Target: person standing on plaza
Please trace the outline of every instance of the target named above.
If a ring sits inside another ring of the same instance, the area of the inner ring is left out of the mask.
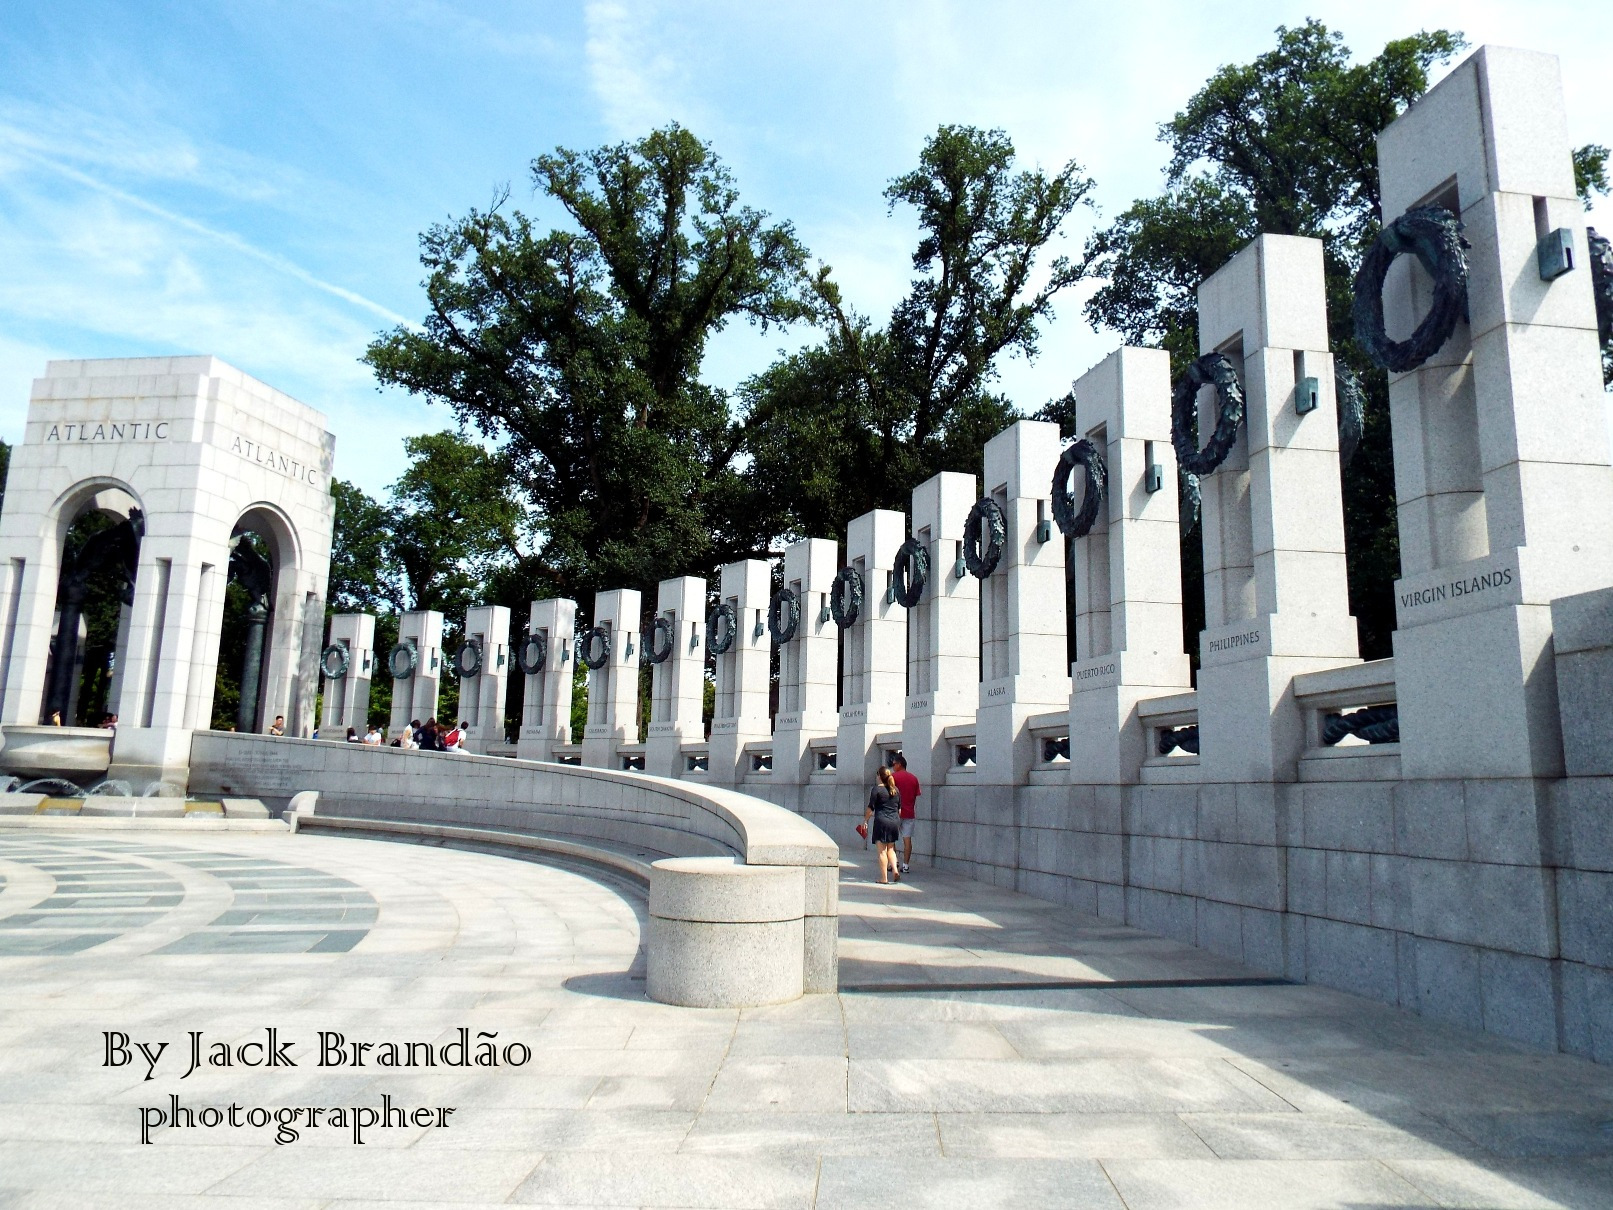
[[[882,884],[887,883],[887,870],[890,882],[900,882],[900,874],[896,853],[896,843],[900,835],[900,801],[891,770],[882,766],[878,772],[878,779],[871,791],[865,810],[864,825],[872,820],[872,838],[875,844],[879,869],[877,881]]]
[[[900,800],[900,833],[902,848],[900,871],[903,875],[908,874],[911,859],[916,812],[916,801],[922,792],[918,778],[908,770],[904,755],[896,755],[893,761],[893,781]]]
[[[378,725],[371,723],[362,742],[366,746],[383,746],[383,737]]]
[[[277,715],[273,723],[269,729],[268,734],[272,736],[283,737],[285,734],[285,721],[283,715]]]

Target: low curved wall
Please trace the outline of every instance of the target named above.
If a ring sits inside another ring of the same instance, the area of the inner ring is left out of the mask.
[[[651,861],[651,968],[682,961],[677,953],[655,953],[659,937],[682,937],[689,956],[708,962],[710,950],[694,935],[722,936],[723,965],[739,970],[777,952],[775,920],[729,919],[733,880],[714,864],[709,878],[695,880],[706,892],[658,894],[658,883],[675,878],[686,885],[689,868],[654,858],[723,858],[752,867],[800,867],[801,988],[807,992],[832,992],[838,984],[838,847],[819,827],[778,806],[735,791],[629,772],[462,754],[435,753],[227,732],[197,731],[192,738],[190,792],[284,800],[303,790],[319,791],[318,816],[454,826],[554,837],[640,852]],[[724,996],[746,996],[745,982],[713,968],[703,1003],[728,1003]],[[659,986],[689,988],[689,979],[662,979]]]

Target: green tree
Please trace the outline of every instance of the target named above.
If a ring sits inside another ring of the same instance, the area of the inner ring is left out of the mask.
[[[123,608],[122,593],[124,583],[122,569],[110,561],[91,573],[81,612],[84,634],[78,653],[83,663],[74,712],[62,720],[67,725],[98,726],[108,710],[110,685],[115,672],[114,657]],[[77,555],[93,536],[118,524],[122,518],[92,508],[77,517],[69,528],[64,544],[64,561]],[[7,446],[0,467],[0,477],[8,468],[10,450]]]
[[[379,665],[372,686],[370,720],[384,722],[390,710],[390,681],[383,662],[397,640],[399,614],[406,609],[437,609],[445,615],[444,653],[450,659],[460,640],[465,610],[471,605],[506,599],[498,590],[526,540],[527,519],[505,458],[449,431],[404,440],[410,463],[382,504],[345,480],[332,481],[336,505],[327,613],[370,612],[377,615],[375,649]],[[457,710],[458,684],[450,672],[441,680],[440,707],[445,715]]]
[[[1611,191],[1607,175],[1607,167],[1610,151],[1608,147],[1600,144],[1588,144],[1574,150],[1573,157],[1576,190],[1587,210],[1591,209],[1593,195],[1605,196]]]
[[[374,612],[397,608],[402,597],[396,564],[392,557],[391,517],[384,506],[354,485],[341,479],[332,479],[335,514],[327,598],[327,613]]]
[[[742,204],[731,175],[709,146],[674,123],[637,141],[579,153],[562,149],[533,161],[534,184],[563,207],[574,228],[539,234],[526,216],[505,210],[504,201],[428,231],[421,240],[429,310],[423,331],[400,327],[374,341],[366,355],[380,382],[399,385],[449,406],[461,422],[500,445],[502,467],[516,478],[539,539],[522,556],[522,577],[532,587],[585,599],[591,590],[709,568],[766,547],[769,519],[746,506],[740,474],[748,424],[731,416],[727,397],[698,379],[707,341],[729,322],[740,319],[767,328],[808,314],[804,252],[790,227]]]
[[[516,478],[504,453],[492,452],[450,431],[404,439],[411,464],[391,489],[386,554],[400,576],[408,609],[438,609],[450,618],[462,617],[465,608],[482,602],[482,590],[497,568],[518,557],[526,529],[526,515],[515,494]]]
[[[1367,658],[1389,655],[1394,619],[1391,585],[1399,570],[1386,378],[1369,363],[1354,341],[1350,307],[1351,284],[1363,250],[1379,229],[1376,135],[1427,89],[1429,69],[1451,58],[1465,44],[1459,34],[1439,29],[1392,41],[1372,60],[1354,64],[1341,36],[1314,19],[1296,28],[1278,27],[1276,48],[1245,65],[1224,66],[1159,133],[1172,150],[1162,196],[1136,201],[1087,245],[1098,274],[1110,279],[1086,304],[1093,325],[1115,330],[1130,343],[1158,345],[1170,351],[1177,374],[1197,352],[1197,286],[1258,233],[1302,235],[1323,240],[1332,351],[1361,378],[1366,397],[1365,434],[1343,485],[1351,605]],[[1193,651],[1204,620],[1197,534],[1184,535],[1185,639]]]
[[[1591,209],[1594,195],[1607,196],[1613,189],[1610,185],[1607,174],[1607,167],[1610,151],[1608,147],[1600,144],[1588,144],[1573,151],[1573,164],[1577,192],[1587,210]],[[1604,346],[1601,351],[1605,387],[1613,387],[1613,347]]]
[[[222,614],[210,728],[216,730],[235,730],[237,723],[250,626],[248,612],[251,597],[240,581],[227,573]],[[268,544],[259,533],[248,530],[239,534],[239,540],[253,549],[264,561],[272,561],[272,555]],[[265,727],[270,719],[261,719]],[[264,660],[269,658],[265,649]]]
[[[1085,276],[1089,261],[1042,255],[1093,186],[1074,160],[1050,175],[1039,169],[1016,169],[1013,143],[1004,131],[945,125],[925,144],[916,168],[892,181],[884,193],[889,207],[912,206],[922,233],[911,260],[916,276],[887,321],[879,326],[847,305],[826,267],[812,282],[827,339],[772,366],[742,386],[747,419],[755,428],[748,479],[754,495],[786,506],[779,531],[807,535],[841,532],[847,520],[874,507],[906,508],[910,488],[940,470],[978,469],[983,442],[1017,417],[1015,406],[992,388],[1003,355],[1036,356],[1041,323],[1051,316],[1055,297]]]
[[[438,717],[446,718],[458,711],[459,683],[450,663],[463,637],[463,621],[468,608],[500,599],[491,586],[518,557],[527,529],[526,513],[515,495],[517,481],[503,452],[492,452],[450,431],[405,439],[410,466],[391,488],[388,554],[401,579],[408,609],[434,609],[444,614],[443,657],[445,665],[439,689]]]

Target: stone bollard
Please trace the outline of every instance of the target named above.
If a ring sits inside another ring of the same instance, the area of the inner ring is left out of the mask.
[[[777,1003],[798,999],[804,993],[804,935],[805,869],[800,866],[747,865],[732,857],[667,858],[653,863],[649,899],[649,933],[647,947],[647,995],[658,1002],[693,1007],[743,1007]]]

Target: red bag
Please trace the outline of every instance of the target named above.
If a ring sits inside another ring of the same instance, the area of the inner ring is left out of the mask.
[[[868,835],[868,831],[866,823],[860,823],[856,825],[856,831],[860,836],[866,840]]]

